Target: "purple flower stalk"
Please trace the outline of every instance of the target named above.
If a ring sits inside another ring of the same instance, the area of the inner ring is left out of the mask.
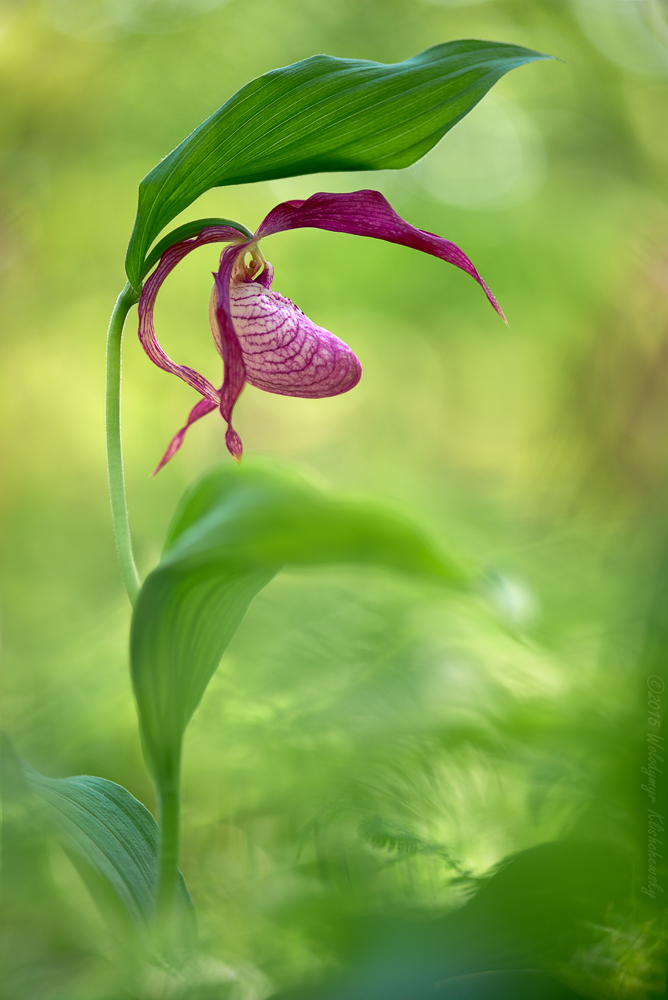
[[[350,348],[335,335],[311,322],[290,300],[272,290],[273,268],[257,247],[260,239],[291,229],[309,227],[369,237],[407,246],[447,261],[467,272],[481,285],[494,309],[504,318],[496,300],[468,257],[453,242],[414,227],[402,220],[378,191],[366,190],[350,193],[318,193],[305,200],[284,201],[269,213],[251,239],[241,241],[238,230],[225,226],[204,228],[198,236],[174,244],[164,252],[154,272],[145,282],[139,302],[139,338],[147,354],[157,366],[183,379],[203,397],[190,412],[186,422],[171,441],[155,472],[159,471],[179,449],[191,424],[217,408],[227,424],[225,442],[232,456],[239,462],[243,444],[231,424],[233,408],[246,382],[268,392],[305,398],[323,398],[347,392],[357,384],[362,374],[361,364]],[[214,343],[224,365],[224,382],[219,390],[196,371],[173,362],[162,349],[155,336],[153,312],[156,296],[167,275],[188,253],[207,243],[230,241],[231,245],[222,252],[211,295],[209,314]]]

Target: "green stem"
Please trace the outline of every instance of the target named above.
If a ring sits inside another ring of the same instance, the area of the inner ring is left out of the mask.
[[[159,921],[168,928],[173,920],[180,845],[180,794],[178,776],[176,781],[165,788],[159,789],[160,843],[160,861],[157,903]]]
[[[121,395],[121,346],[124,323],[129,310],[139,299],[137,292],[127,283],[117,299],[108,327],[106,362],[106,433],[108,478],[112,518],[117,554],[123,580],[130,602],[134,606],[140,587],[140,582],[133,554],[126,498],[122,456],[120,399]]]

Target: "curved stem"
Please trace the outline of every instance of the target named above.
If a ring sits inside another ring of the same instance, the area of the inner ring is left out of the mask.
[[[138,300],[138,293],[127,283],[118,297],[110,320],[107,337],[106,366],[106,433],[108,478],[112,518],[116,547],[122,577],[130,602],[134,606],[140,587],[140,582],[133,554],[125,490],[122,453],[120,400],[121,390],[121,345],[124,322],[130,309]]]

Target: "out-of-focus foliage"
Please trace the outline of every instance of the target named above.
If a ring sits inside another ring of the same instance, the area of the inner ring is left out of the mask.
[[[6,738],[3,742],[3,801],[10,806],[10,829],[12,825],[11,809],[17,805],[36,816],[44,834],[55,836],[76,867],[107,918],[126,940],[137,934],[144,939],[155,918],[158,868],[159,836],[157,823],[148,810],[124,788],[109,780],[87,775],[63,778],[46,778],[18,759]],[[181,876],[178,883],[181,911],[185,917],[185,924],[191,923],[192,905]]]
[[[282,574],[256,599],[215,676],[186,739],[183,871],[197,907],[203,948],[198,995],[260,998],[355,971],[415,960],[417,941],[444,935],[472,973],[532,967],[586,996],[640,998],[663,990],[667,946],[660,902],[641,893],[648,875],[648,807],[667,814],[647,796],[647,676],[665,676],[668,285],[666,7],[660,0],[489,0],[477,3],[412,0],[257,0],[253,3],[28,0],[1,8],[0,69],[4,103],[0,149],[4,435],[5,609],[2,721],[22,757],[51,778],[89,772],[119,782],[152,807],[126,667],[129,612],[115,565],[103,472],[103,330],[119,290],[139,179],[188,132],[253,76],[317,52],[392,63],[449,38],[489,38],[551,53],[564,61],[526,66],[503,80],[425,159],[404,173],[374,174],[373,180],[407,220],[461,244],[498,296],[511,325],[503,329],[465,277],[401,248],[305,230],[274,237],[263,248],[276,269],[275,287],[352,346],[366,369],[361,384],[348,396],[312,402],[246,391],[236,411],[246,450],[294,461],[339,490],[393,498],[438,539],[491,567],[480,594],[446,597],[373,569],[301,569]],[[68,859],[15,807],[5,809],[2,988],[10,1000],[159,996],[164,984],[154,969],[140,988],[128,986],[106,929]],[[223,457],[223,421],[203,421],[157,480],[147,479],[179,418],[194,401],[188,389],[148,364],[129,326],[124,355],[124,427],[130,507],[143,571],[154,567],[176,500],[188,483]],[[184,261],[166,287],[155,319],[169,354],[215,378],[221,375],[206,323],[214,248]],[[278,200],[368,185],[369,176],[340,173],[210,191],[177,220],[225,215],[253,227]],[[441,981],[463,975],[453,961]]]
[[[418,528],[381,506],[323,494],[304,479],[279,466],[253,463],[252,459],[241,468],[227,464],[214,469],[190,488],[177,511],[159,564],[145,580],[134,608],[131,632],[131,672],[146,760],[160,789],[178,786],[184,732],[250,603],[284,566],[356,564],[388,567],[440,585],[461,586],[470,583],[469,574],[431,543]]]
[[[90,776],[80,776],[54,779],[46,778],[25,765],[26,791],[37,796],[43,802],[46,824],[50,820],[66,849],[73,852],[90,884],[101,887],[104,901],[113,898],[114,909],[144,932],[154,916],[157,876],[158,831],[155,820],[145,807],[120,786],[107,780]]]

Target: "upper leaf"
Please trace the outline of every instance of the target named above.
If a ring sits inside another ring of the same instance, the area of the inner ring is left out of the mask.
[[[212,187],[327,171],[370,170],[407,167],[428,152],[444,134],[471,110],[500,77],[515,67],[547,56],[516,45],[477,40],[460,40],[437,45],[403,62],[388,64],[318,55],[267,73],[246,85],[172,151],[141,182],[136,220],[126,259],[127,277],[137,289],[148,249],[161,230],[200,195]]]
[[[160,784],[173,782],[178,772],[182,735],[226,648],[253,598],[285,564],[364,563],[382,565],[449,583],[463,583],[468,575],[444,555],[417,529],[394,512],[370,503],[327,496],[299,477],[271,465],[246,463],[241,467],[226,465],[205,476],[186,496],[172,525],[160,565],[146,578],[134,610],[131,640],[132,671],[145,751],[153,773]]]

